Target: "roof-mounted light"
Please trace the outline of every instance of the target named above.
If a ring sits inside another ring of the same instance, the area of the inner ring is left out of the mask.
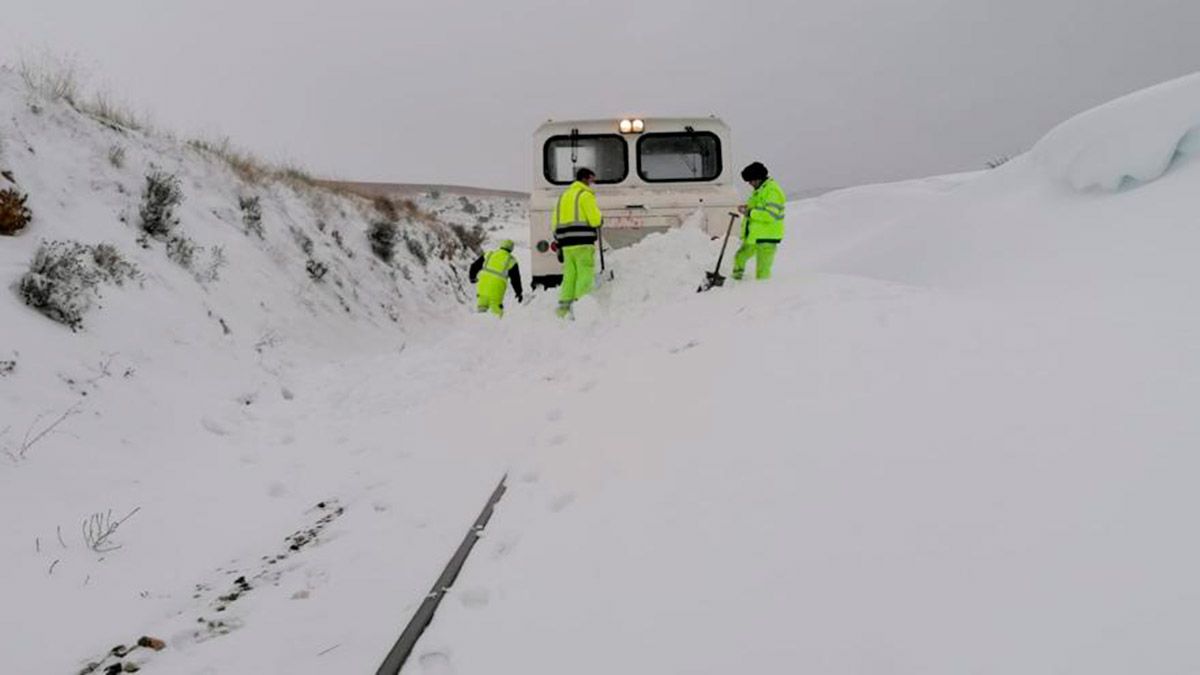
[[[624,134],[637,133],[642,133],[645,127],[643,119],[632,119],[626,118],[619,121],[619,131]]]

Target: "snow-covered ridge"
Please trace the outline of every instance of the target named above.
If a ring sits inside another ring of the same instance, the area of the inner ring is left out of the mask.
[[[1032,151],[1032,156],[1054,179],[1065,182],[1077,190],[1097,189],[1111,191],[1157,179],[1178,159],[1200,151],[1200,73],[1195,73],[1121,98],[1081,114],[1061,124],[1045,136]]]
[[[324,325],[330,316],[376,328],[411,328],[440,306],[464,299],[468,294],[456,269],[469,254],[459,234],[445,223],[409,209],[390,216],[374,208],[369,200],[320,188],[308,182],[274,177],[249,182],[207,148],[127,129],[88,117],[64,102],[44,101],[13,73],[0,70],[0,144],[0,167],[8,171],[17,189],[28,194],[35,220],[19,237],[2,241],[0,268],[6,287],[20,274],[41,241],[60,239],[111,243],[144,271],[146,288],[178,284],[177,291],[203,297],[203,303],[178,303],[170,294],[132,294],[128,299],[147,309],[161,301],[170,305],[169,313],[147,312],[164,319],[172,312],[203,312],[214,326],[255,323],[264,302],[293,321]],[[154,171],[179,178],[183,200],[178,210],[178,233],[196,246],[195,267],[215,266],[215,278],[205,282],[192,279],[203,275],[167,260],[160,245],[138,246],[138,214],[148,175]],[[373,222],[396,220],[399,238],[392,264],[376,259],[366,235]],[[257,225],[248,224],[248,201],[255,203]],[[321,338],[320,332],[298,331],[296,337]],[[210,260],[219,249],[222,261]]]
[[[31,646],[12,666],[19,672],[75,672],[102,644],[142,623],[135,602],[141,592],[177,594],[200,582],[239,540],[265,552],[276,549],[276,538],[317,521],[305,513],[328,495],[328,485],[304,488],[284,477],[296,456],[327,453],[332,441],[285,432],[251,441],[264,408],[313,400],[305,379],[343,357],[402,351],[426,336],[440,334],[473,294],[464,271],[482,240],[524,218],[524,206],[515,200],[481,196],[423,195],[385,205],[342,191],[324,189],[304,176],[241,171],[217,149],[99,119],[30,89],[17,73],[0,68],[0,189],[26,195],[33,221],[16,236],[0,236],[0,506],[28,514],[0,536],[0,566],[12,575],[0,594],[3,653],[20,643]],[[24,304],[19,288],[39,250],[50,242],[68,242],[86,267],[98,244],[119,273],[102,282],[75,330]],[[142,225],[148,175],[174,179],[181,194],[170,235],[148,236]],[[93,547],[84,538],[80,522],[111,510],[113,520],[135,513],[111,542]],[[368,233],[381,222],[394,228],[391,261],[383,261]],[[38,646],[51,628],[65,637],[53,655],[38,652]]]

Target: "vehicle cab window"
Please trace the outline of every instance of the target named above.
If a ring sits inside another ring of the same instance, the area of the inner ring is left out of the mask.
[[[573,182],[576,170],[581,167],[592,169],[596,174],[598,184],[611,184],[623,182],[629,173],[628,144],[624,138],[616,134],[605,134],[593,135],[573,134],[550,137],[546,142],[543,151],[543,165],[545,179],[555,185],[567,185]]]
[[[671,133],[650,133],[642,135],[637,141],[638,173],[643,182],[705,182],[717,179],[722,173],[721,143],[717,135],[709,132],[686,131]]]

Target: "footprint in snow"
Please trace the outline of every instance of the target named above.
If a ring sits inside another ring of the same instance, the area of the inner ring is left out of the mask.
[[[219,436],[227,436],[231,434],[231,430],[221,423],[209,417],[206,416],[201,418],[200,422],[202,427],[209,432]]]
[[[485,588],[478,587],[465,590],[459,593],[459,600],[464,607],[472,609],[480,609],[485,607],[489,604],[490,598],[489,591]]]
[[[501,534],[496,537],[492,548],[491,558],[496,559],[503,558],[515,549],[520,540],[520,536],[518,533],[509,531]]]
[[[694,340],[689,340],[686,344],[669,349],[670,354],[677,354],[686,351],[695,347],[699,345],[699,342]]]
[[[437,651],[423,653],[418,659],[419,664],[423,673],[428,673],[431,675],[453,675],[454,671],[451,665],[450,659],[448,654]]]
[[[571,492],[567,492],[555,497],[551,502],[549,506],[550,510],[555,513],[561,512],[575,501],[576,497],[575,493]]]
[[[555,447],[563,445],[567,441],[569,437],[567,434],[556,434],[548,440],[548,445]]]

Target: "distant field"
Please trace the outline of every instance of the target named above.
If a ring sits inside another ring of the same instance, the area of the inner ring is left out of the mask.
[[[371,182],[329,181],[319,181],[334,188],[347,190],[370,198],[385,196],[396,198],[409,198],[436,191],[444,194],[461,195],[472,197],[492,197],[525,200],[529,199],[529,194],[524,192],[500,190],[456,185],[383,183]],[[813,198],[840,188],[818,187],[791,190],[787,193],[790,200],[799,200]]]
[[[410,197],[432,192],[479,197],[495,197],[521,199],[528,199],[528,193],[513,191],[498,190],[465,186],[425,184],[408,184],[336,181],[321,181],[329,186],[354,192],[369,198],[382,196],[399,197]]]

